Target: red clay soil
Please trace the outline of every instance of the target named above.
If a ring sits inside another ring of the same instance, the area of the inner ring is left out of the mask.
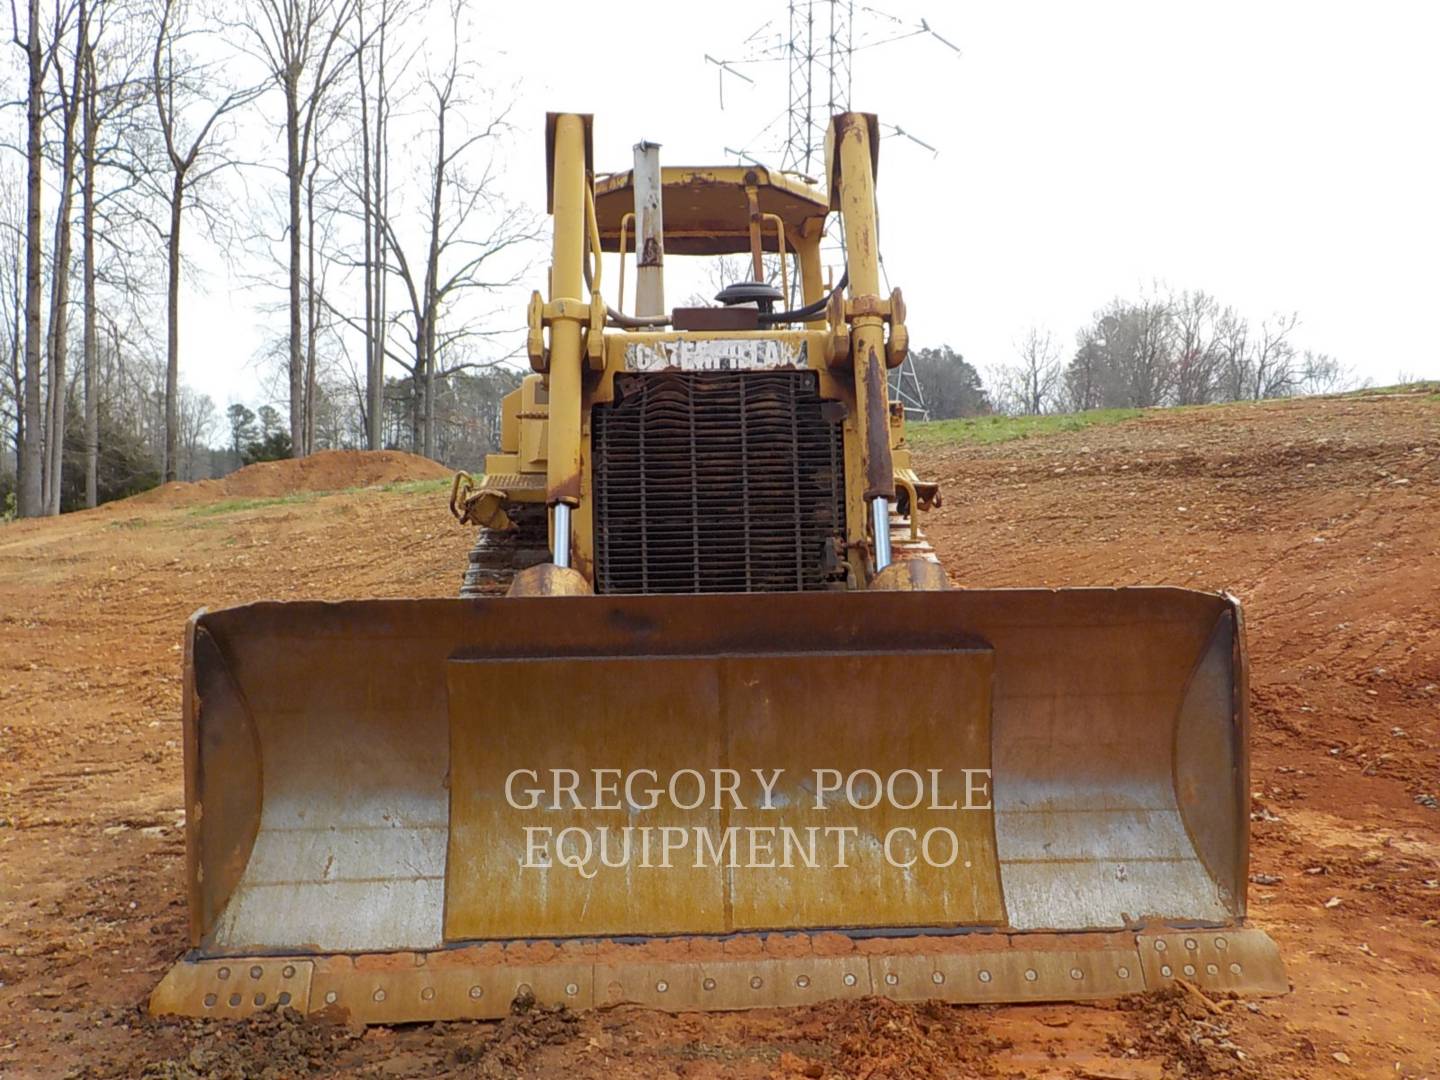
[[[1183,991],[1097,1006],[958,1007],[866,1001],[725,1015],[667,1014],[627,1007],[579,1015],[534,1008],[500,1022],[357,1030],[276,1013],[250,1023],[146,1019],[139,1005],[184,944],[183,853],[178,671],[181,627],[190,610],[269,597],[453,596],[471,537],[448,516],[441,487],[354,490],[258,506],[212,502],[443,476],[432,464],[362,455],[340,470],[324,462],[260,470],[277,485],[205,493],[205,505],[165,493],[54,520],[0,526],[0,1076],[302,1076],[907,1077],[1231,1077],[1241,1080],[1335,1077],[1440,1077],[1440,486],[1440,397],[1411,393],[1168,412],[1044,439],[928,452],[920,467],[944,484],[945,502],[926,525],[957,585],[1167,584],[1230,589],[1245,603],[1252,663],[1252,920],[1277,938],[1295,989],[1282,999],[1213,1002]]]
[[[330,492],[353,488],[451,477],[454,472],[433,460],[401,451],[342,451],[321,451],[306,458],[263,462],[244,467],[221,479],[168,483],[126,501],[124,505],[154,508],[207,503],[225,499],[279,498],[302,493]]]

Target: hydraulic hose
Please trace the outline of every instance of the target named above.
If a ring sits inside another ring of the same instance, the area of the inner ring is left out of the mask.
[[[607,303],[606,308],[608,321],[625,329],[643,329],[670,325],[671,319],[667,316],[661,315],[642,317],[628,316],[618,311]],[[591,259],[588,255],[582,262],[584,278],[587,289],[593,290],[593,281],[591,265]]]
[[[769,326],[783,323],[808,321],[818,316],[825,310],[833,296],[845,288],[848,283],[848,266],[833,289],[823,297],[801,308],[787,311],[759,314],[759,323],[764,326]]]
[[[761,326],[771,326],[784,323],[808,321],[818,316],[825,310],[833,296],[848,285],[848,267],[832,290],[823,297],[801,308],[787,311],[760,314],[758,320]],[[607,304],[607,319],[619,327],[630,329],[642,329],[670,325],[671,320],[669,316],[660,315],[643,317],[625,315]],[[586,258],[583,262],[584,277],[588,289],[593,287],[593,282],[590,259]]]

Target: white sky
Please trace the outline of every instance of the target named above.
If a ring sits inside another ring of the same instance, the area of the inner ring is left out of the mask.
[[[1042,2],[947,5],[894,0],[884,8],[909,24],[926,17],[963,55],[925,37],[856,53],[852,106],[907,129],[940,150],[939,157],[896,137],[882,143],[879,191],[883,248],[890,281],[905,291],[914,346],[950,344],[982,370],[1013,359],[1015,343],[1030,325],[1052,330],[1069,350],[1075,332],[1105,300],[1163,281],[1177,288],[1203,288],[1257,320],[1279,309],[1300,312],[1297,346],[1332,353],[1378,384],[1408,375],[1440,378],[1440,352],[1429,315],[1440,296],[1440,63],[1440,5],[1431,3],[1199,2]],[[725,146],[764,147],[755,136],[786,104],[783,64],[746,66],[757,86],[726,78],[725,110],[719,108],[716,70],[703,56],[743,57],[745,37],[772,17],[784,27],[784,0],[695,3],[635,2],[607,6],[567,1],[540,6],[484,4],[478,19],[493,86],[522,80],[506,186],[511,195],[543,211],[543,118],[547,108],[594,112],[597,170],[628,169],[634,141],[658,140],[667,165],[725,163]],[[253,360],[262,339],[252,293],[234,292],[196,229],[191,256],[212,269],[184,301],[182,378],[217,398],[258,403]],[[536,252],[535,287],[543,281],[543,250]],[[688,292],[672,282],[666,296],[674,303]]]

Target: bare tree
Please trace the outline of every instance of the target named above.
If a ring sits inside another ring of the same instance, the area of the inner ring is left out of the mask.
[[[208,395],[198,393],[188,387],[182,387],[180,395],[180,444],[183,461],[183,479],[190,480],[198,479],[196,465],[198,456],[216,425],[218,418],[214,402]]]
[[[341,214],[335,199],[336,189],[342,187],[345,179],[342,174],[322,170],[322,163],[335,147],[317,131],[304,191],[306,272],[304,284],[305,304],[305,428],[300,439],[300,453],[307,455],[317,450],[318,413],[333,410],[333,401],[321,401],[321,395],[327,392],[326,373],[322,368],[322,345],[329,357],[332,352],[331,347],[342,343],[335,332],[335,314],[327,296],[327,284],[334,253],[341,249],[336,234],[336,223]],[[321,127],[339,131],[342,118],[340,106],[327,104],[323,111],[332,115]]]
[[[1249,322],[1228,306],[1220,313],[1216,333],[1221,377],[1222,393],[1225,400],[1234,401],[1247,397],[1251,379],[1251,371],[1249,341]]]
[[[1059,360],[1059,348],[1050,332],[1032,327],[1018,345],[1019,363],[1000,371],[1001,390],[1013,408],[1026,415],[1038,415],[1053,405],[1056,391],[1060,382],[1062,370]]]
[[[17,462],[20,456],[24,397],[24,375],[23,354],[25,331],[24,286],[24,205],[18,175],[12,176],[8,159],[0,166],[5,172],[0,178],[0,276],[4,279],[0,292],[0,314],[3,318],[4,379],[0,387],[0,427],[10,435]],[[6,511],[0,506],[0,515]]]
[[[19,19],[12,6],[13,40],[26,51],[28,79],[27,94],[27,163],[25,245],[25,331],[23,388],[18,420],[17,489],[17,510],[20,516],[38,516],[44,512],[42,484],[43,439],[41,415],[41,331],[42,271],[41,205],[42,195],[44,91],[48,54],[42,47],[40,33],[39,0],[29,0],[27,7],[27,27],[25,39],[20,39]]]
[[[1335,358],[1327,354],[1305,350],[1302,355],[1296,385],[1296,392],[1303,395],[1318,395],[1334,393],[1351,388],[1356,381],[1354,373]]]
[[[416,394],[413,406],[412,436],[417,452],[434,457],[435,380],[486,363],[466,357],[473,339],[506,335],[508,328],[482,327],[473,319],[440,325],[447,308],[466,293],[496,290],[514,282],[515,274],[488,276],[499,255],[534,238],[537,232],[530,217],[506,209],[498,195],[493,157],[476,167],[471,160],[474,149],[499,137],[508,128],[505,110],[476,125],[467,119],[476,112],[462,90],[469,81],[469,65],[460,57],[462,3],[452,3],[453,43],[445,68],[426,77],[424,86],[429,99],[432,123],[423,242],[418,258],[408,253],[392,215],[383,217],[390,260],[386,267],[399,278],[407,297],[412,357],[401,362],[411,371]]]
[[[68,71],[55,62],[57,104],[60,118],[60,196],[55,219],[51,284],[50,323],[48,337],[46,444],[42,470],[42,502],[44,514],[58,515],[60,508],[68,390],[66,374],[72,252],[72,219],[76,155],[75,130],[79,115],[85,44],[88,33],[88,0],[79,0],[78,9],[63,10],[57,2],[55,30],[57,50],[62,33],[68,32],[70,15],[77,16],[73,61]]]
[[[1174,394],[1177,375],[1176,323],[1171,300],[1157,291],[1136,301],[1117,298],[1095,313],[1093,324],[1080,333],[1079,349],[1065,371],[1065,392],[1073,408],[1129,406],[1143,408],[1165,404]]]
[[[315,143],[316,125],[323,103],[352,55],[344,46],[343,32],[352,18],[356,0],[258,0],[250,6],[250,20],[244,24],[273,83],[283,92],[285,112],[286,170],[288,193],[289,293],[288,371],[290,424],[296,457],[304,455],[304,434],[308,429],[305,324],[302,314],[303,250],[302,196]]]
[[[1262,322],[1251,351],[1250,368],[1253,379],[1253,398],[1257,400],[1287,395],[1294,387],[1297,376],[1295,368],[1295,351],[1288,338],[1299,323],[1298,313],[1277,313]]]
[[[181,236],[184,208],[204,181],[232,165],[216,135],[216,125],[226,116],[256,98],[259,88],[235,89],[217,93],[213,88],[219,76],[176,51],[182,40],[192,32],[180,25],[184,13],[179,0],[163,0],[152,52],[153,93],[168,169],[168,229],[162,233],[167,242],[167,355],[165,390],[165,428],[163,478],[168,481],[176,479],[179,438],[179,300],[181,276]]]
[[[1077,351],[1065,369],[1063,377],[1065,407],[1066,411],[1083,411],[1100,408],[1105,402],[1105,384],[1108,371],[1102,330],[1088,326],[1077,334]]]
[[[1078,350],[1064,371],[1065,404],[1075,409],[1109,406],[1145,407],[1204,404],[1213,401],[1282,396],[1294,392],[1304,376],[1289,338],[1298,322],[1295,315],[1275,315],[1256,330],[1231,307],[1224,307],[1203,291],[1187,290],[1177,293],[1157,289],[1137,301],[1116,298],[1095,314],[1095,322],[1077,335]]]
[[[1153,407],[1163,403],[1169,393],[1174,377],[1173,323],[1168,301],[1155,294],[1133,304],[1125,314],[1127,348],[1121,368],[1128,390],[1128,405],[1137,408]]]
[[[1220,350],[1216,342],[1219,305],[1215,299],[1202,291],[1187,290],[1171,301],[1170,306],[1174,321],[1174,373],[1175,403],[1181,405],[1205,404],[1211,401],[1217,389],[1220,364]]]
[[[99,440],[96,304],[95,228],[97,139],[100,117],[94,45],[87,22],[81,60],[83,65],[82,120],[82,182],[83,204],[82,213],[84,308],[83,346],[85,478],[85,506],[90,509],[97,505]]]
[[[145,171],[153,132],[144,121],[151,103],[148,26],[134,7],[114,0],[89,0],[83,37],[79,155],[83,279],[83,410],[86,507],[97,503],[100,436],[99,322],[102,317],[99,289],[102,276],[112,288],[111,303],[138,303],[150,268],[134,240],[134,227],[142,221],[146,209],[130,198]],[[102,270],[97,243],[109,256]]]
[[[370,7],[366,0],[356,0],[355,15],[357,28],[356,63],[360,110],[361,179],[360,190],[363,220],[365,316],[365,385],[360,400],[365,425],[367,449],[382,449],[385,341],[387,323],[386,306],[386,221],[388,198],[387,132],[391,107],[388,62],[388,30],[391,19],[402,13],[403,7],[392,0],[380,0],[374,24],[366,23]]]

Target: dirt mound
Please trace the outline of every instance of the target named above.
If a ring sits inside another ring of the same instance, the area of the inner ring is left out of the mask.
[[[1250,1062],[1244,1049],[1232,1040],[1232,1027],[1225,1015],[1225,1006],[1233,1007],[1235,1002],[1215,1003],[1187,984],[1125,999],[1118,1005],[1131,1018],[1131,1038],[1112,1038],[1112,1049],[1119,1058],[1161,1058],[1168,1073],[1179,1076],[1226,1076],[1244,1080],[1261,1075]]]
[[[347,1063],[343,1052],[361,1039],[361,1032],[339,1025],[309,1022],[292,1009],[267,1012],[246,1021],[140,1019],[140,1027],[164,1048],[148,1061],[111,1062],[112,1069],[100,1068],[95,1075],[112,1076],[134,1075],[138,1066],[140,1076],[157,1080],[239,1080],[252,1077],[285,1078],[332,1070]]]
[[[578,1039],[581,1025],[578,1017],[564,1006],[537,1006],[531,998],[512,1003],[511,1014],[496,1025],[487,1025],[478,1029],[481,1039],[467,1039],[449,1048],[449,1060],[457,1065],[471,1065],[476,1077],[496,1079],[520,1075],[543,1047],[568,1047]],[[465,1026],[456,1025],[458,1031],[469,1034]]]
[[[889,1080],[921,1076],[964,1078],[1000,1075],[991,1061],[995,1052],[1008,1044],[985,1035],[973,1012],[934,1002],[910,1006],[880,998],[867,998],[857,1002],[833,1002],[819,1008],[818,1012],[827,1013],[826,1040],[839,1048],[835,1064],[844,1075]],[[811,1063],[782,1060],[782,1064],[798,1075],[822,1077],[828,1070]]]
[[[165,506],[189,505],[227,498],[277,498],[301,492],[322,492],[392,483],[446,478],[453,474],[452,470],[432,460],[402,451],[321,451],[306,458],[263,462],[244,467],[221,479],[170,483],[125,500],[126,505]]]

